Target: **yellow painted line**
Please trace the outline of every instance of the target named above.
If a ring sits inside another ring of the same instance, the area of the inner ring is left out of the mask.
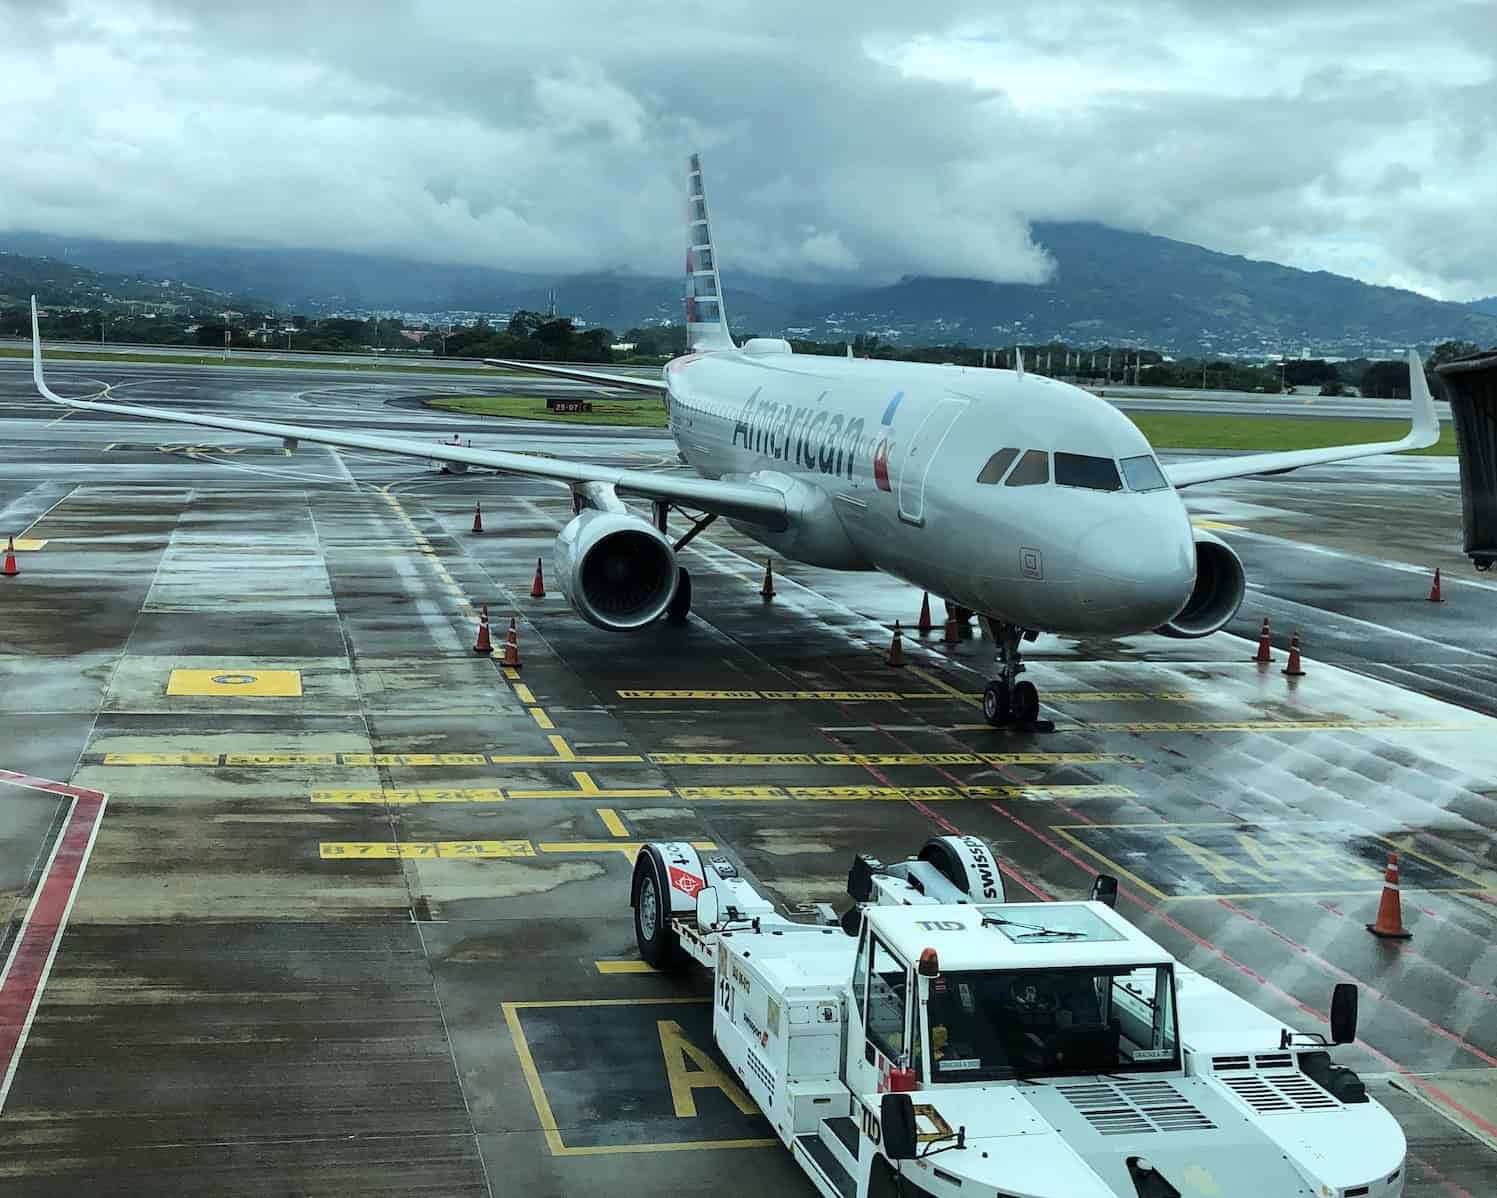
[[[496,788],[450,789],[425,788],[421,789],[318,789],[309,792],[309,800],[314,803],[331,804],[370,804],[395,805],[429,803],[488,803],[505,801],[504,791]]]
[[[1064,826],[1056,826],[1052,829],[1058,832],[1083,852],[1100,861],[1106,870],[1114,875],[1132,882],[1140,889],[1158,900],[1166,900],[1170,897],[1137,875],[1101,853],[1088,843],[1076,836]]]
[[[882,691],[745,691],[721,690],[625,690],[616,691],[621,700],[644,700],[738,701],[759,699],[769,701],[832,701],[839,702],[980,699],[980,693],[953,690],[916,692]],[[1084,702],[1129,701],[1199,701],[1208,697],[1202,692],[1076,691],[1046,691],[1046,700]]]
[[[633,974],[653,974],[659,972],[652,966],[641,960],[604,960],[594,962],[598,974],[606,975]]]
[[[331,753],[292,753],[278,754],[230,753],[223,756],[222,764],[226,766],[292,766],[321,765],[334,766],[338,765],[338,755]]]
[[[645,998],[636,999],[535,1002],[509,1002],[501,1005],[518,1060],[550,1151],[555,1156],[581,1156],[777,1146],[779,1141],[771,1138],[710,1141],[697,1141],[569,1147],[564,1143],[519,1019],[519,1010],[528,1008],[673,1004],[679,1002],[708,1002],[708,999]]]
[[[986,798],[1020,798],[1040,800],[1095,798],[1133,798],[1137,795],[1127,787],[1103,784],[1081,784],[1075,785],[1040,786],[975,786],[963,788],[968,796],[975,799]]]
[[[648,760],[656,765],[816,765],[814,757],[808,754],[746,754],[724,753],[662,753],[648,755]]]
[[[1191,522],[1193,527],[1209,530],[1226,531],[1241,531],[1242,527],[1234,524],[1204,519],[1193,519]]]
[[[347,753],[339,755],[344,766],[455,766],[487,764],[486,754],[478,753],[415,754],[409,753],[372,753],[368,754]]]
[[[14,539],[14,549],[18,552],[33,552],[42,550],[49,542],[45,539],[23,538]]]
[[[546,738],[556,752],[558,759],[567,760],[575,759],[575,755],[564,738],[560,735],[553,735]]]
[[[600,808],[596,811],[607,831],[616,838],[627,838],[629,834],[626,825],[612,808]]]
[[[557,799],[600,798],[616,799],[669,798],[673,793],[669,788],[600,788],[587,771],[574,771],[572,777],[577,786],[576,790],[560,789],[507,790],[508,799]]]
[[[170,673],[166,691],[166,696],[185,697],[299,697],[303,694],[301,672],[297,670],[234,669],[221,667],[214,669],[173,669]]]
[[[981,708],[982,700],[946,683],[936,676],[916,666],[912,665],[908,667],[912,675],[920,678],[924,681],[949,695],[973,706]]]
[[[106,753],[101,764],[117,766],[218,766],[221,762],[221,755],[183,752],[170,753]]]
[[[761,697],[761,692],[754,690],[617,690],[617,695],[623,699],[700,699],[723,700],[754,700]]]
[[[502,841],[424,842],[321,842],[318,848],[322,859],[387,859],[391,858],[408,859],[481,859],[534,857],[537,849],[527,840],[506,840]]]
[[[529,704],[535,704],[537,701],[533,693],[527,685],[522,684],[518,684],[513,688],[517,697],[522,703]]]
[[[527,710],[537,725],[544,730],[554,729],[555,726],[547,714],[540,707],[529,707]]]
[[[618,852],[632,859],[642,850],[644,842],[607,841],[593,842],[561,842],[541,843],[537,847],[541,853],[550,854]],[[700,850],[713,850],[717,848],[716,843],[711,841],[694,841],[691,846]]]
[[[520,677],[518,670],[514,667],[502,666],[504,676],[507,680],[514,681]]]

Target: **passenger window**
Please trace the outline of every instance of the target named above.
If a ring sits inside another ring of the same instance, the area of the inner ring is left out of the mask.
[[[1154,457],[1148,454],[1123,459],[1121,463],[1124,476],[1130,489],[1141,492],[1165,488],[1168,484]]]
[[[1025,453],[1006,480],[1005,485],[1011,487],[1020,486],[1043,485],[1049,481],[1049,466],[1048,455],[1045,451],[1031,450]]]
[[[868,985],[867,1036],[891,1061],[902,1064],[907,1048],[906,1026],[907,1022],[906,1000],[908,993],[908,971],[878,942],[874,940]]]
[[[992,455],[976,479],[979,484],[997,484],[1018,454],[1018,450],[1014,448],[1005,448]]]
[[[1109,491],[1122,490],[1122,484],[1116,465],[1110,458],[1058,452],[1055,455],[1055,480],[1057,485]]]

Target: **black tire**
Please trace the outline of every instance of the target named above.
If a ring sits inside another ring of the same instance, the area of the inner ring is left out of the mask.
[[[985,686],[983,698],[983,711],[985,718],[990,725],[997,727],[1006,726],[1011,720],[1011,700],[1004,687],[996,682],[990,682]]]
[[[632,900],[637,947],[641,958],[655,968],[664,971],[672,970],[679,965],[681,957],[678,939],[671,927],[668,891],[663,880],[663,871],[653,853],[642,854],[635,871]]]
[[[918,860],[933,865],[946,880],[965,894],[970,894],[966,870],[962,863],[952,852],[949,846],[938,839],[932,839],[923,847],[918,855]]]
[[[685,623],[691,608],[692,596],[692,586],[690,573],[683,567],[678,567],[678,581],[676,591],[667,608],[667,619],[672,623]]]
[[[1022,724],[1030,724],[1036,721],[1039,715],[1039,698],[1037,689],[1034,684],[1027,681],[1021,681],[1014,685],[1012,699],[1012,713],[1015,721]]]

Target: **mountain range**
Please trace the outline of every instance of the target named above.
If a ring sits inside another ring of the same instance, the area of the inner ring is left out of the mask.
[[[907,344],[957,342],[992,346],[1062,340],[1072,345],[1136,344],[1178,353],[1260,354],[1309,350],[1313,356],[1383,355],[1452,338],[1497,345],[1497,297],[1468,304],[1446,303],[1411,292],[1221,253],[1183,242],[1091,223],[1038,223],[1033,238],[1050,252],[1057,268],[1045,284],[1002,284],[962,278],[908,277],[888,285],[853,287],[724,270],[726,306],[736,331],[834,340],[867,331]],[[287,310],[311,314],[381,311],[442,314],[544,309],[553,286],[562,313],[619,331],[645,324],[681,320],[681,280],[608,271],[564,277],[319,250],[241,249],[64,238],[32,233],[0,233],[0,249],[126,277],[143,276],[154,286],[167,279]]]

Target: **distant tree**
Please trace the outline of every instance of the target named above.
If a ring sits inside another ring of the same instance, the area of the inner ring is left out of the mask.
[[[536,334],[542,326],[547,323],[546,319],[542,314],[522,309],[517,311],[511,316],[508,326],[508,331],[511,336],[522,337],[530,337]]]
[[[1408,365],[1399,361],[1378,361],[1372,363],[1363,373],[1359,386],[1362,395],[1375,398],[1409,398],[1408,380],[1409,376]]]
[[[1334,366],[1321,359],[1286,360],[1284,371],[1285,385],[1294,386],[1308,385],[1317,386],[1336,380],[1336,372]]]

